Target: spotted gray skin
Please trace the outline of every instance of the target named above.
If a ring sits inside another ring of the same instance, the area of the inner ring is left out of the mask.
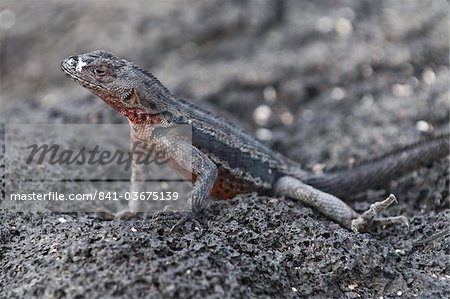
[[[439,136],[427,141],[414,144],[374,159],[359,164],[351,169],[340,169],[321,175],[317,175],[301,169],[299,164],[270,149],[248,134],[225,119],[204,110],[174,95],[150,73],[104,50],[69,57],[62,62],[61,67],[66,74],[99,97],[122,114],[127,117],[132,128],[131,141],[142,140],[155,145],[166,153],[175,168],[186,172],[194,182],[192,194],[186,210],[196,217],[208,205],[210,197],[231,198],[240,193],[256,192],[280,196],[286,196],[297,199],[315,208],[344,227],[356,231],[368,231],[373,223],[398,222],[406,222],[404,216],[376,219],[376,214],[381,210],[386,208],[396,200],[392,195],[385,200],[374,204],[368,211],[360,215],[338,197],[345,197],[372,187],[377,187],[405,173],[449,155],[449,135]],[[157,135],[154,131],[156,127],[171,128],[179,124],[190,124],[192,128],[192,144],[181,138]],[[139,172],[133,166],[132,181],[136,180]]]

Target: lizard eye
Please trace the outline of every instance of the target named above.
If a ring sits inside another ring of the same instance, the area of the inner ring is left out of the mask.
[[[103,76],[107,75],[107,70],[109,69],[105,66],[100,66],[94,69],[94,74],[98,76]]]

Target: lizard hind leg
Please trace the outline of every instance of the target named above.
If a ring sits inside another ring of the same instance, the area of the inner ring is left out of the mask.
[[[370,230],[373,224],[408,223],[405,217],[401,216],[382,218],[376,218],[379,212],[385,209],[397,201],[394,195],[390,195],[386,200],[372,204],[368,210],[360,215],[344,202],[342,200],[331,194],[324,192],[302,182],[294,177],[284,176],[279,179],[275,185],[275,194],[285,196],[299,200],[303,203],[312,207],[341,225],[346,228],[356,232],[364,232]]]

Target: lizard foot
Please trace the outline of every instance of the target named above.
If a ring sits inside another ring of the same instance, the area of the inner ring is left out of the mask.
[[[170,232],[171,233],[188,221],[191,221],[194,225],[194,227],[199,229],[200,231],[200,235],[202,234],[203,230],[202,226],[198,221],[195,216],[192,212],[180,212],[166,211],[162,211],[154,214],[152,218],[153,218],[153,221],[157,221],[164,220],[162,221],[179,220],[171,227]]]
[[[356,232],[366,232],[370,230],[374,223],[378,225],[382,225],[403,224],[409,227],[409,223],[406,217],[402,216],[397,216],[382,218],[376,218],[376,217],[380,211],[384,210],[394,203],[398,203],[396,197],[392,194],[390,194],[389,197],[382,201],[373,203],[368,210],[363,213],[357,218],[352,221],[351,225],[351,229]]]

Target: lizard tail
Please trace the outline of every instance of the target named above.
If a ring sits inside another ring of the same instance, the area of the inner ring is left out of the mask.
[[[353,195],[358,192],[373,188],[381,187],[391,180],[416,169],[422,166],[428,165],[450,154],[450,134],[443,134],[427,140],[415,143],[405,147],[397,149],[380,157],[363,162],[356,165],[351,168],[335,169],[320,175],[311,174],[301,178],[303,182],[323,191],[342,197]]]

